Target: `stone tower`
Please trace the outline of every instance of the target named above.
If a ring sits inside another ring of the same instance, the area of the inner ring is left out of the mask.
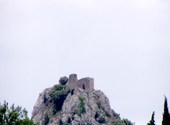
[[[72,90],[73,89],[77,89],[77,74],[70,74],[69,77],[68,84],[68,88]]]

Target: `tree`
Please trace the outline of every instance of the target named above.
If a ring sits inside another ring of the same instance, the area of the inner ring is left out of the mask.
[[[135,125],[135,123],[133,123],[127,119],[120,119],[120,118],[116,120],[110,125]]]
[[[7,102],[5,101],[3,102],[5,103],[1,105],[0,103],[0,125],[35,125],[32,120],[29,119],[27,115],[27,110],[25,109],[21,109],[23,108],[19,106],[15,107],[14,104],[10,107],[9,107]]]
[[[59,82],[61,85],[65,85],[68,81],[68,79],[65,75],[63,78],[62,76],[59,80]]]
[[[162,125],[170,125],[170,115],[168,109],[168,105],[167,98],[165,96],[164,105],[164,110],[163,114]]]
[[[134,125],[136,123],[133,123],[127,119],[123,119],[123,120],[125,124],[126,125]]]
[[[153,112],[151,118],[150,122],[146,125],[155,125],[155,121],[154,118],[155,112]]]

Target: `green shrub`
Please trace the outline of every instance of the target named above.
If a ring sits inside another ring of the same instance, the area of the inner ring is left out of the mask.
[[[53,110],[53,114],[54,114],[59,111],[60,111],[64,102],[64,101],[66,98],[69,92],[70,91],[65,90],[65,87],[62,85],[55,85],[53,88],[52,92],[50,93],[51,101],[54,105]]]
[[[21,120],[15,125],[35,125],[37,124],[33,123],[33,121],[29,119],[23,119],[25,120]]]
[[[112,124],[113,125],[126,125],[123,120],[119,119],[115,120]]]
[[[44,121],[44,125],[47,125],[48,124],[50,120],[48,114],[45,114]]]
[[[68,81],[68,79],[65,75],[63,78],[62,76],[59,80],[59,82],[61,85],[65,85]]]
[[[120,119],[115,120],[112,124],[113,125],[133,125],[133,123],[127,119],[122,119],[124,120]]]
[[[123,119],[123,120],[125,124],[126,125],[133,125],[133,123],[127,119]]]
[[[62,119],[59,120],[59,125],[64,125]]]
[[[65,90],[65,86],[60,84],[57,84],[53,86],[53,91],[60,90]]]
[[[99,117],[97,121],[100,123],[105,123],[106,122],[105,118],[101,116],[102,117]]]
[[[105,111],[105,113],[107,117],[111,117],[111,115],[109,114],[110,113]]]
[[[79,98],[79,102],[78,109],[78,113],[77,111],[78,116],[80,116],[84,113],[86,112],[85,109],[85,105],[84,98],[80,97]]]

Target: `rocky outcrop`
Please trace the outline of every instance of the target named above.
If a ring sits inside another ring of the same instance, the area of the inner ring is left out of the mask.
[[[118,114],[113,111],[110,106],[109,100],[104,94],[102,91],[98,90],[85,91],[84,89],[80,88],[76,89],[76,93],[74,89],[68,89],[67,86],[68,82],[65,86],[60,84],[56,85],[51,88],[46,89],[41,93],[40,94],[36,103],[33,110],[32,117],[33,120],[40,125],[101,125],[99,124],[106,125],[110,125],[115,123],[116,121],[121,120]],[[123,125],[125,124],[120,124]]]

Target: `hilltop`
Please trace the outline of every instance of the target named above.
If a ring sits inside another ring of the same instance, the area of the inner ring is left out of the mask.
[[[32,120],[40,125],[101,125],[99,124],[106,125],[133,125],[129,120],[125,119],[121,119],[119,115],[115,111],[111,109],[109,100],[102,91],[94,89],[94,79],[88,77],[78,80],[76,74],[72,74],[68,77],[70,78],[64,77],[60,78],[59,83],[60,84],[57,84],[52,87],[46,89],[41,93],[40,93],[37,101],[35,105],[32,114]]]

